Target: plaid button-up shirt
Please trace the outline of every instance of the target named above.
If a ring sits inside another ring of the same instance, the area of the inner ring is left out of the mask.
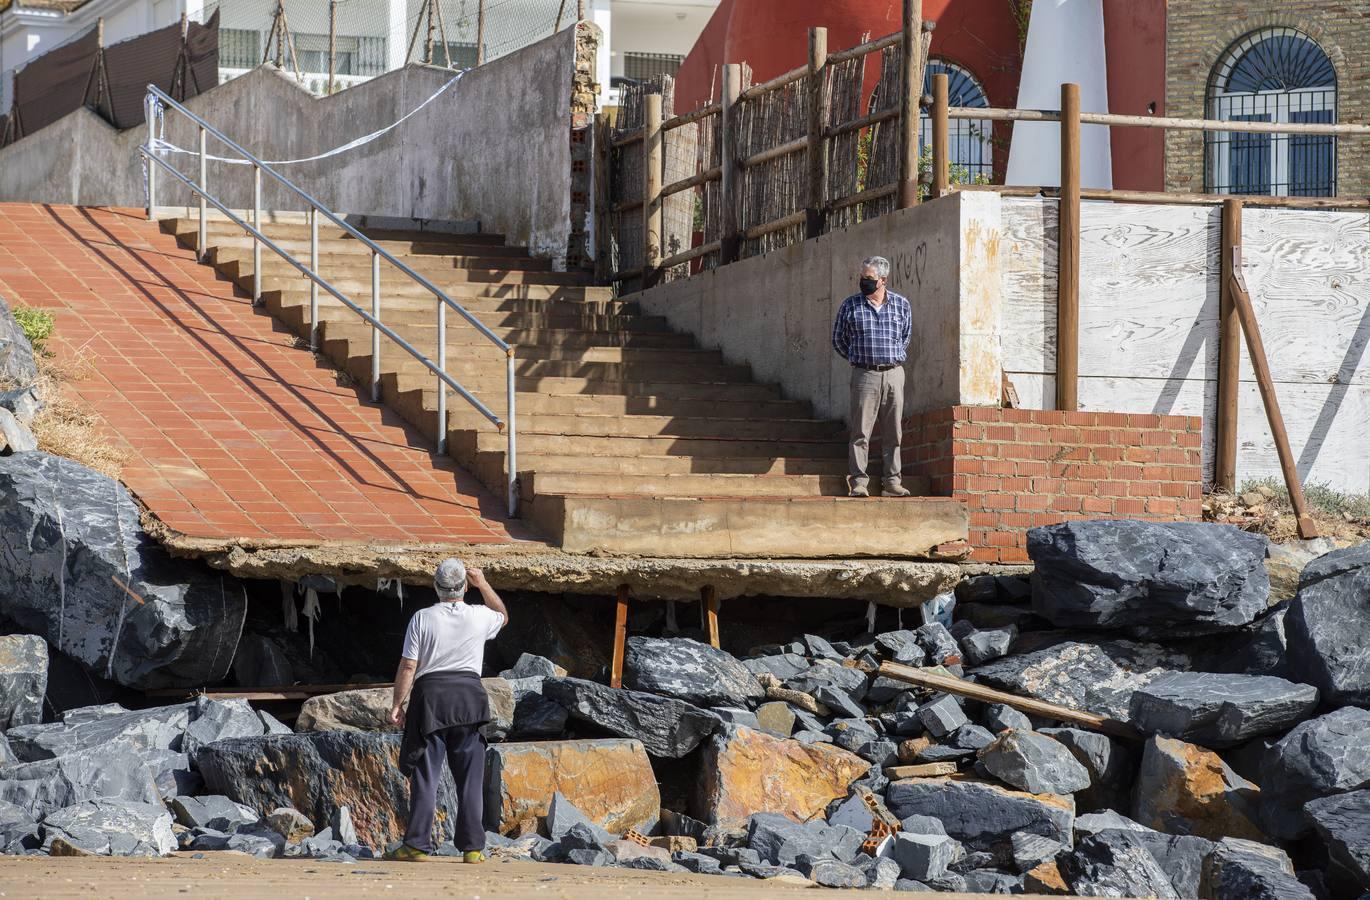
[[[887,289],[884,302],[878,310],[861,294],[853,295],[844,301],[835,319],[832,340],[835,351],[854,365],[891,365],[904,363],[911,336],[911,305],[905,297]]]

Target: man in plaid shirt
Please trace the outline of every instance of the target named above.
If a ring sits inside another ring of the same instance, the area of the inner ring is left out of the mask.
[[[832,341],[835,351],[852,365],[848,494],[853,497],[869,497],[868,484],[869,440],[877,427],[882,441],[882,493],[886,496],[909,496],[910,492],[902,486],[900,450],[905,373],[903,368],[911,335],[911,306],[906,298],[885,288],[890,266],[886,258],[875,256],[863,261],[860,280],[860,293],[847,298],[839,309],[834,325]]]

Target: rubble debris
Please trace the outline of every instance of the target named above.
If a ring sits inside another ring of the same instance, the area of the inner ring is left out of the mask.
[[[654,638],[635,636],[626,641],[624,686],[647,692],[662,694],[702,706],[724,705],[744,706],[766,695],[755,677],[732,656],[707,644],[685,638]]]
[[[1267,835],[1284,840],[1292,840],[1304,834],[1310,827],[1303,815],[1303,807],[1309,801],[1370,786],[1370,747],[1364,737],[1370,730],[1370,712],[1356,707],[1345,707],[1297,725],[1265,754],[1260,769],[1260,822]]]
[[[895,835],[890,852],[892,857],[899,865],[904,878],[926,882],[933,881],[945,875],[954,857],[957,842],[945,834],[924,834],[908,831],[902,831]]]
[[[1310,801],[1304,805],[1304,817],[1310,822],[1325,845],[1333,865],[1328,873],[1339,895],[1350,895],[1370,891],[1370,790],[1359,790]]]
[[[948,834],[972,849],[993,853],[999,860],[1008,861],[1012,858],[1012,838],[1015,833],[1026,832],[1043,836],[1066,845],[1072,844],[1073,801],[1068,797],[1029,794],[987,783],[939,778],[892,782],[886,793],[886,801],[891,811],[902,819],[915,815],[929,816],[941,822]]]
[[[267,824],[288,843],[297,844],[315,835],[315,827],[308,817],[291,807],[279,807],[267,813],[266,820]]]
[[[543,688],[545,696],[567,709],[574,719],[587,722],[619,736],[640,741],[650,755],[665,758],[680,758],[691,752],[720,726],[722,710],[707,711],[680,700],[649,693],[623,689],[617,690],[584,679],[547,679]],[[754,721],[756,715],[744,710]]]
[[[1091,786],[1075,793],[1077,811],[1130,808],[1130,790],[1135,770],[1135,757],[1128,744],[1118,739],[1099,733],[1071,727],[1043,728],[1039,731],[1064,745],[1088,772]]]
[[[1081,840],[1072,852],[1062,855],[1058,861],[1061,874],[1073,893],[1084,896],[1150,897],[1160,900],[1176,900],[1180,897],[1164,870],[1133,832],[1112,830],[1090,835]]]
[[[1134,819],[1147,827],[1173,834],[1189,834],[1216,840],[1229,836],[1265,841],[1266,836],[1257,824],[1261,791],[1256,785],[1240,777],[1214,752],[1171,738],[1153,736],[1145,744],[1135,790]]]
[[[1285,620],[1290,670],[1296,677],[1319,688],[1325,702],[1335,705],[1370,705],[1370,619],[1366,619],[1367,600],[1370,596],[1370,542],[1328,553],[1312,561],[1304,568],[1298,593],[1291,603]]]
[[[1295,877],[1293,867],[1287,855],[1280,849],[1264,844],[1232,838],[1224,838],[1205,861],[1200,892],[1202,897],[1240,897],[1255,900],[1313,900],[1314,894]]]

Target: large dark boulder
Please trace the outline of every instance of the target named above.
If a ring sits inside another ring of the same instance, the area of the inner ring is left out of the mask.
[[[0,635],[0,732],[15,726],[41,722],[47,677],[48,659],[47,644],[42,638],[32,635]]]
[[[150,804],[160,804],[161,795],[156,783],[156,774],[145,762],[137,746],[125,739],[51,758],[6,767],[0,774],[0,799],[23,808],[36,818],[56,809],[91,800],[124,800]]]
[[[643,692],[612,688],[595,682],[573,678],[543,680],[543,695],[564,707],[574,719],[586,722],[618,736],[640,740],[650,756],[680,758],[691,752],[719,726],[721,720],[717,715],[682,701]]]
[[[246,611],[246,591],[234,578],[213,572],[199,562],[174,559],[139,528],[139,508],[123,485],[75,462],[37,451],[0,458],[0,616],[46,638],[50,644],[80,661],[96,675],[137,688],[200,685],[221,680],[229,670]]]
[[[332,822],[343,807],[348,807],[361,843],[376,849],[402,838],[409,814],[409,784],[398,768],[399,735],[368,732],[320,732],[304,734],[284,734],[223,740],[203,746],[194,758],[209,793],[219,794],[250,807],[263,816],[280,807],[291,806],[315,822]],[[450,773],[444,768],[438,792],[438,816],[433,838],[439,842],[451,839],[457,800]]]
[[[1203,897],[1242,900],[1314,900],[1314,894],[1296,877],[1289,857],[1277,847],[1240,839],[1224,838],[1205,861],[1200,891]]]
[[[1087,789],[1091,783],[1089,771],[1082,765],[1065,745],[1048,736],[1029,730],[1010,729],[1003,732],[979,753],[980,762],[991,774],[1015,788],[1035,794],[1070,794]]]
[[[1331,552],[1315,559],[1304,568],[1298,593],[1290,605],[1285,624],[1290,669],[1297,678],[1319,687],[1325,702],[1336,705],[1370,706],[1370,542]]]
[[[1124,520],[1074,521],[1030,530],[1027,550],[1036,567],[1032,577],[1034,610],[1059,627],[1121,629],[1138,636],[1172,637],[1234,630],[1249,623],[1266,610],[1270,579],[1263,564],[1269,541],[1263,536],[1243,532],[1232,526],[1203,523],[1161,523]]]
[[[746,706],[764,697],[766,693],[753,674],[730,654],[706,644],[686,638],[656,638],[638,636],[627,639],[625,659],[625,685],[634,689],[664,695],[700,705]]]
[[[1042,836],[1067,846],[1072,843],[1073,803],[1069,797],[1023,793],[986,783],[937,779],[893,781],[885,794],[888,808],[902,820],[914,815],[931,817],[941,822],[947,834],[965,844],[968,848],[995,854],[1004,863],[1012,861],[1012,840],[1015,833],[1025,832]]]
[[[4,299],[0,297],[0,388],[26,386],[33,383],[38,376],[33,348]]]
[[[1370,790],[1359,790],[1311,801],[1304,805],[1304,816],[1313,826],[1325,845],[1332,862],[1330,874],[1342,893],[1348,896],[1370,891]]]
[[[1318,704],[1318,690],[1310,685],[1293,683],[1277,677],[1193,672],[1177,672],[1158,677],[1133,693],[1130,703],[1130,718],[1133,725],[1145,732],[1165,734],[1208,747],[1223,748],[1237,745],[1257,736],[1285,731],[1308,716]]]
[[[1180,896],[1164,869],[1133,831],[1111,830],[1084,837],[1072,851],[1057,858],[1061,874],[1073,893],[1082,896],[1151,897],[1161,900],[1177,900]]]
[[[1262,760],[1260,775],[1260,816],[1267,835],[1291,841],[1307,831],[1309,826],[1303,814],[1304,805],[1310,800],[1370,787],[1370,744],[1366,738],[1370,731],[1370,712],[1356,707],[1346,707],[1298,725],[1268,751]]]

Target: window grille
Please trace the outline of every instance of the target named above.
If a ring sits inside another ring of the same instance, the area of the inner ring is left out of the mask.
[[[1244,36],[1226,52],[1214,70],[1208,97],[1208,117],[1217,120],[1328,124],[1337,122],[1337,82],[1332,63],[1323,50],[1309,37],[1291,28],[1267,28]],[[1299,196],[1334,196],[1336,191],[1336,137],[1329,135],[1299,135],[1222,132],[1205,136],[1205,179],[1208,192],[1241,195]]]
[[[685,58],[679,55],[656,53],[643,53],[625,52],[624,57],[624,77],[637,81],[648,81],[660,75],[675,76]]]
[[[219,28],[219,64],[221,68],[233,68],[250,69],[262,63],[261,33],[255,30]]]
[[[948,124],[949,164],[964,170],[968,182],[989,182],[993,175],[992,142],[992,122],[988,120],[953,119]],[[988,108],[989,104],[985,91],[971,73],[963,67],[941,60],[928,60],[925,71],[924,94],[933,94],[933,77],[938,74],[946,74],[948,78],[948,103],[953,107]],[[924,110],[921,117],[919,136],[920,156],[931,147],[932,131],[928,110]]]

